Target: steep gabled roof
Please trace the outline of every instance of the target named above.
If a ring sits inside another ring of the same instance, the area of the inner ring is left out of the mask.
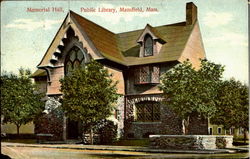
[[[144,41],[144,37],[146,34],[150,34],[153,38],[154,39],[161,42],[162,43],[166,43],[163,39],[161,35],[162,34],[159,34],[157,30],[153,27],[150,25],[148,23],[140,35],[137,40],[138,43],[142,43]]]
[[[50,44],[50,45],[46,51],[43,57],[37,67],[39,68],[44,67],[50,66],[50,60],[53,56],[53,54],[56,50],[57,46],[60,45],[62,39],[65,34],[66,31],[68,27],[66,22],[68,18],[69,14],[68,13],[64,20],[57,32],[55,36]]]
[[[117,62],[126,66],[139,65],[152,63],[156,63],[172,61],[178,61],[181,57],[184,49],[191,34],[193,30],[194,26],[198,25],[198,23],[191,25],[186,25],[186,22],[182,22],[174,24],[152,27],[151,25],[147,25],[151,31],[160,39],[166,42],[162,47],[160,52],[154,56],[145,57],[141,58],[139,55],[140,46],[137,42],[138,39],[144,30],[144,29],[116,34],[94,23],[71,11],[72,16],[87,34],[90,39],[103,56],[112,61]]]
[[[31,78],[36,77],[44,77],[45,76],[46,77],[47,76],[46,71],[41,69],[37,69],[31,76]]]
[[[196,6],[192,3],[187,3],[187,8],[186,21],[178,23],[154,27],[148,24],[146,26],[144,29],[121,33],[116,34],[89,20],[77,14],[72,11],[67,15],[63,23],[57,33],[49,48],[45,54],[39,66],[48,66],[50,58],[52,58],[57,46],[58,46],[69,26],[75,26],[75,29],[77,29],[82,33],[87,34],[85,35],[95,48],[96,52],[101,59],[105,58],[114,62],[127,66],[140,65],[154,63],[159,63],[171,61],[177,61],[181,62],[190,57],[193,59],[192,62],[198,64],[198,58],[204,58],[205,54],[204,48],[203,46],[197,18],[197,10]],[[140,48],[140,44],[138,42],[139,37],[142,35],[146,28],[159,39],[162,44],[160,52],[153,56],[143,57],[139,57]],[[66,22],[70,19],[74,24]]]
[[[155,63],[171,61],[175,61],[179,59],[182,54],[182,52],[184,49],[190,35],[191,35],[194,25],[188,25],[184,22],[180,23],[155,27],[153,29],[160,35],[163,40],[167,42],[162,47],[159,53],[156,55],[142,58],[138,56],[139,52],[140,46],[137,42],[136,44],[136,39],[139,37],[143,30],[132,31],[132,32],[121,33],[117,35],[119,40],[118,41],[118,45],[121,51],[126,58],[125,59],[127,64],[130,65],[139,65],[144,64]]]
[[[118,48],[117,43],[117,39],[116,34],[100,26],[81,16],[77,14],[72,11],[70,11],[71,15],[85,32],[86,32],[87,35],[102,55],[106,57],[111,58],[115,61],[119,61],[123,63],[124,59]]]

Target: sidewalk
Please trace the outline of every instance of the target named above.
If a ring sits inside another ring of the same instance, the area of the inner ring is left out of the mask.
[[[228,149],[224,149],[204,150],[177,150],[157,149],[151,149],[147,147],[133,146],[119,146],[99,145],[91,145],[71,144],[26,144],[14,143],[2,142],[2,147],[23,147],[42,148],[47,148],[66,149],[86,150],[91,150],[120,151],[138,152],[155,153],[173,153],[192,154],[210,154],[229,153],[243,152],[247,152],[250,150],[247,148],[238,148],[236,147]]]

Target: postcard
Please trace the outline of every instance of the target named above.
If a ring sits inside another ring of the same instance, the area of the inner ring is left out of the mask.
[[[84,126],[65,115],[57,116],[47,115],[53,110],[60,106],[63,96],[60,80],[79,67],[84,67],[93,60],[101,63],[112,75],[112,79],[117,82],[116,89],[118,96],[115,108],[107,119],[113,122],[116,130],[116,140],[133,140],[144,139],[138,146],[153,145],[148,143],[159,139],[149,140],[149,136],[166,135],[179,135],[184,131],[179,120],[175,119],[167,109],[163,109],[161,104],[163,100],[162,93],[158,86],[161,81],[161,75],[179,63],[189,60],[195,68],[199,68],[201,59],[206,59],[217,64],[224,66],[223,80],[234,79],[248,85],[249,80],[248,53],[249,49],[248,36],[248,0],[212,0],[208,1],[194,0],[163,0],[159,1],[145,0],[134,1],[126,0],[121,1],[105,0],[83,0],[81,1],[1,1],[1,73],[11,73],[18,74],[20,68],[29,69],[32,73],[32,81],[38,84],[41,91],[46,94],[45,116],[39,118],[39,122],[31,122],[21,126],[19,132],[22,137],[22,142],[26,138],[34,144],[42,138],[49,146],[39,149],[31,148],[34,153],[25,148],[10,149],[9,138],[15,138],[17,133],[16,127],[14,123],[1,124],[1,136],[5,137],[1,147],[2,153],[14,158],[19,158],[23,156],[45,158],[47,153],[53,155],[53,150],[47,150],[50,146],[60,143],[67,144],[72,143],[81,148],[78,143],[83,143],[83,136],[90,140],[97,144],[108,144],[111,140],[112,134],[102,136],[101,133],[92,134],[92,129],[84,133]],[[191,119],[193,127],[189,130],[189,134],[244,136],[244,129],[239,128],[225,129],[220,125],[214,125],[205,120]],[[111,148],[99,147],[90,147],[91,151],[100,151],[106,148],[108,152],[117,151],[117,147]],[[98,158],[97,152],[86,153],[85,158]],[[69,156],[77,157],[79,150],[73,150],[72,154],[68,151],[64,152]],[[136,158],[136,150],[136,148],[130,156]],[[181,144],[174,149],[182,149],[183,142]],[[52,103],[56,103],[54,107],[46,107]],[[246,157],[246,153],[244,153],[239,157]],[[113,157],[117,155],[124,155],[117,152]],[[58,156],[63,155],[58,150]],[[232,138],[224,140],[232,141]],[[1,119],[5,118],[3,113]],[[17,155],[18,151],[22,155]]]

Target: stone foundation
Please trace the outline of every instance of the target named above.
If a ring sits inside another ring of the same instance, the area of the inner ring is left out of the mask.
[[[177,149],[196,150],[215,149],[224,148],[228,148],[232,147],[233,137],[234,136],[226,136],[220,135],[216,136],[212,135],[150,135],[150,146],[151,148],[170,149]]]
[[[150,94],[146,95],[140,95],[126,96],[125,101],[125,107],[124,128],[125,138],[129,139],[134,138],[132,139],[137,139],[148,138],[150,134],[151,135],[159,134],[166,135],[181,135],[183,130],[182,127],[182,120],[172,111],[170,107],[162,102],[163,99],[162,94],[154,94],[148,95]],[[140,122],[136,121],[135,116],[137,115],[136,112],[136,104],[143,101],[155,102],[159,102],[161,106],[160,111],[161,112],[160,117],[160,121],[154,122]],[[190,117],[190,122],[188,130],[189,130],[188,135],[208,135],[208,123],[207,119],[205,119],[199,116],[199,114],[193,113]]]
[[[220,135],[222,136],[216,136],[216,147],[220,149],[221,148],[229,148],[233,146],[232,144],[233,142],[233,136],[224,136]]]

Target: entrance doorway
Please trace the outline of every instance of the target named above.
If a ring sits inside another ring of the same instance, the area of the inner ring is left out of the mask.
[[[78,124],[79,122],[68,119],[67,126],[67,139],[78,139],[79,133],[79,124]]]

